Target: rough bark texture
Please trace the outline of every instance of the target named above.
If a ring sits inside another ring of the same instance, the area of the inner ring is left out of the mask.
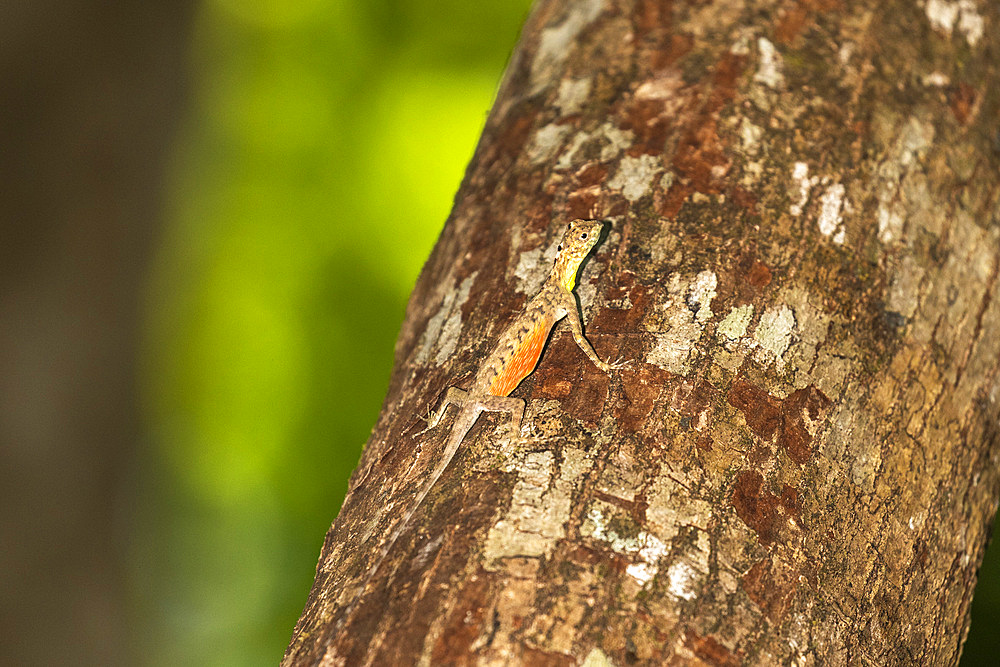
[[[312,592],[288,650],[284,664],[631,664],[948,664],[958,661],[977,571],[998,502],[1000,444],[1000,199],[996,187],[1000,157],[1000,15],[995,4],[971,0],[715,2],[541,0],[529,20],[447,226],[414,291],[399,339],[390,390],[343,507],[324,544]],[[589,335],[599,354],[635,360],[609,381],[558,327],[537,371],[514,393],[528,400],[526,422],[538,443],[512,445],[496,418],[483,418],[349,618],[341,619],[373,557],[432,465],[448,428],[415,436],[448,385],[466,381],[498,332],[538,286],[565,221],[590,215],[617,216],[614,228],[582,271],[579,294]]]

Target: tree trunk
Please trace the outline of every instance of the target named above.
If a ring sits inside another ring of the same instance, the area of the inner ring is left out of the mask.
[[[1000,163],[1000,12],[985,1],[671,3],[664,0],[540,0],[528,22],[449,220],[409,302],[386,403],[320,556],[315,583],[283,664],[660,664],[954,664],[959,657],[977,572],[1000,493],[1000,199],[996,186]],[[578,291],[589,338],[602,358],[623,356],[633,363],[608,379],[582,355],[564,326],[557,327],[537,370],[514,394],[528,400],[526,445],[510,440],[500,417],[484,417],[344,619],[382,544],[434,464],[452,419],[420,436],[421,420],[451,385],[464,386],[499,332],[540,285],[565,222],[576,217],[614,217],[613,230],[582,270]]]

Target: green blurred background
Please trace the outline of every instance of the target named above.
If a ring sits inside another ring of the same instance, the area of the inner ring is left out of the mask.
[[[14,176],[0,196],[11,195],[0,252],[0,345],[18,362],[0,367],[0,388],[24,401],[0,404],[0,435],[31,446],[5,448],[0,489],[8,549],[0,571],[9,602],[0,619],[0,636],[18,638],[5,653],[16,664],[276,665],[308,594],[323,536],[338,512],[348,479],[383,401],[406,299],[443,223],[529,6],[528,0],[354,0],[153,2],[112,10],[92,0],[13,2],[0,26],[0,84],[17,102],[2,126],[12,137],[0,162]],[[994,664],[1000,648],[994,629],[1000,610],[1000,552],[995,546],[974,601],[973,630],[963,665]],[[85,367],[67,369],[61,358],[86,359]],[[53,275],[52,299],[40,286]],[[59,331],[35,346],[39,331]]]
[[[443,224],[527,11],[529,2],[310,0],[300,3],[211,0],[198,7],[191,46],[193,99],[169,165],[168,229],[158,250],[149,290],[143,389],[155,447],[144,467],[142,510],[132,558],[134,590],[149,634],[141,639],[160,648],[155,664],[271,665],[279,658],[308,593],[323,536],[339,510],[349,476],[380,410],[393,360],[393,347],[410,290]]]

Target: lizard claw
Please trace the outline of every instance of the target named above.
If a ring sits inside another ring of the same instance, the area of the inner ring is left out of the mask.
[[[614,360],[604,364],[604,368],[602,368],[606,373],[614,370],[618,370],[632,364],[634,360],[627,360],[620,356],[614,359]]]
[[[635,359],[626,359],[622,356],[618,356],[613,363],[611,361],[611,366],[616,369],[624,368],[630,366],[635,363]]]
[[[418,437],[436,426],[436,420],[433,419],[434,415],[434,411],[429,411],[423,415],[418,415],[418,419],[426,424],[424,428],[415,433],[413,437]]]

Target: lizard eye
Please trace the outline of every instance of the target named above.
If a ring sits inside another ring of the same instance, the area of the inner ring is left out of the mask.
[[[580,239],[583,240],[587,238],[588,234],[585,232],[581,234]]]

